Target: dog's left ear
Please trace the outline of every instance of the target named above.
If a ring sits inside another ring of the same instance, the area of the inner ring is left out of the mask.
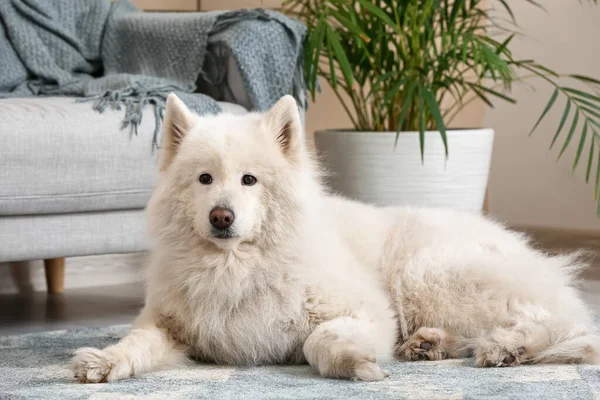
[[[297,104],[294,98],[290,95],[286,95],[279,100],[264,116],[263,121],[269,134],[273,136],[283,153],[290,158],[294,158],[304,146],[304,138],[302,125]]]
[[[166,170],[173,160],[178,151],[182,140],[192,126],[194,121],[193,114],[179,98],[171,92],[166,99],[166,107],[162,130],[162,140],[161,153],[160,170]]]

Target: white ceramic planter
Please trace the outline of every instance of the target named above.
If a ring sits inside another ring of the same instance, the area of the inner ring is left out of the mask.
[[[401,132],[395,149],[394,145],[396,134],[388,132],[320,131],[315,133],[315,142],[322,161],[332,174],[330,183],[333,190],[350,198],[381,206],[398,205],[445,207],[477,213],[481,212],[486,191],[492,152],[494,133],[492,129],[474,129],[447,131],[449,154],[447,159],[439,132],[426,132],[424,164],[420,161],[419,134],[415,132]]]

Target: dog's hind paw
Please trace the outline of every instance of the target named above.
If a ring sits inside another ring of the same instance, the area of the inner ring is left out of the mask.
[[[113,381],[129,377],[133,375],[131,369],[126,362],[120,361],[103,350],[88,347],[77,349],[69,367],[73,373],[75,378],[81,383],[101,383]]]
[[[475,349],[475,356],[474,358],[475,366],[480,367],[511,367],[520,365],[526,361],[522,358],[526,351],[524,347],[520,347],[512,349],[505,348],[496,343],[490,343],[486,346],[481,346]]]

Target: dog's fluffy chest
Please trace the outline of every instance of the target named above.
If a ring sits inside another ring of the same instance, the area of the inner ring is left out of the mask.
[[[272,274],[261,273],[239,277],[211,275],[202,272],[195,279],[194,285],[187,284],[184,290],[171,289],[164,293],[171,298],[161,302],[159,321],[175,339],[191,347],[193,355],[202,361],[241,365],[250,364],[299,363],[304,361],[302,353],[302,344],[310,332],[308,312],[305,307],[305,291],[301,284],[284,274]]]

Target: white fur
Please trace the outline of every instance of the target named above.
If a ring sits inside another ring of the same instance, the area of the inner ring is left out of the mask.
[[[377,208],[325,193],[319,182],[319,170],[306,149],[294,98],[286,96],[267,113],[244,116],[225,115],[201,117],[191,114],[174,95],[168,97],[159,182],[147,208],[154,242],[152,261],[147,272],[146,305],[129,336],[105,350],[86,348],[78,350],[70,366],[80,382],[98,382],[122,379],[186,360],[188,356],[202,361],[240,365],[308,362],[326,377],[380,380],[388,375],[379,365],[391,362],[393,358],[434,359],[472,355],[478,366],[500,366],[534,362],[599,362],[600,338],[594,334],[589,313],[573,287],[573,279],[581,267],[576,257],[551,257],[531,248],[524,237],[482,217],[446,210],[403,208]],[[231,209],[236,216],[226,239],[216,237],[207,216],[217,206]],[[242,185],[242,176],[249,173],[257,178],[255,186]],[[211,174],[212,184],[199,183],[200,174]]]

